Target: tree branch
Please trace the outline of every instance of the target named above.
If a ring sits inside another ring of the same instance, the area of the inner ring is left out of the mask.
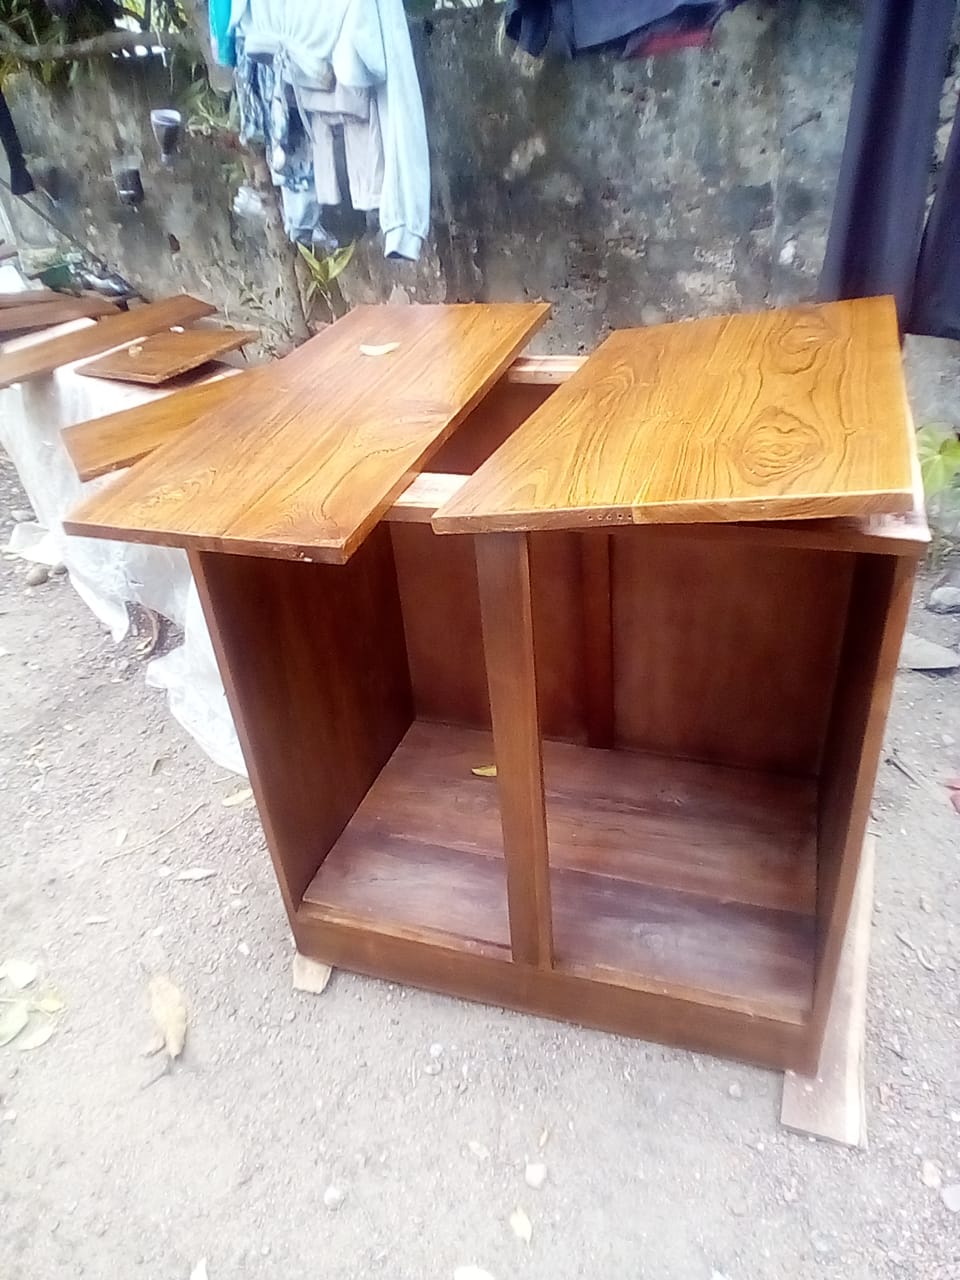
[[[66,44],[55,42],[44,44],[31,44],[21,39],[6,23],[0,22],[0,53],[25,63],[75,61],[127,51],[132,53],[137,47],[196,48],[196,42],[191,33],[174,31],[134,31],[118,29]]]

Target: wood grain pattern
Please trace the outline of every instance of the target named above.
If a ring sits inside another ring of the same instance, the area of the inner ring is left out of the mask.
[[[553,962],[552,919],[538,703],[528,541],[525,535],[494,535],[478,540],[475,545],[486,671],[491,711],[504,855],[506,863],[511,946],[514,961],[549,969]]]
[[[0,307],[0,337],[8,337],[14,334],[60,325],[73,320],[119,314],[119,308],[105,299],[79,298],[55,294],[41,295],[41,300],[25,305]],[[25,291],[24,296],[30,300],[34,291]]]
[[[37,341],[0,355],[0,388],[49,373],[59,367],[102,352],[133,339],[213,314],[217,308],[188,295],[180,295],[132,308],[126,312],[106,316],[96,323],[64,334]]]
[[[550,845],[550,870],[557,967],[646,989],[670,987],[678,997],[799,1022],[810,1008],[813,977],[816,800],[814,784],[759,774],[546,742],[543,748]],[[330,923],[363,924],[376,932],[488,955],[508,955],[506,877],[497,801],[497,780],[472,776],[471,767],[489,761],[494,749],[491,734],[415,722],[303,895]]]
[[[187,433],[147,457],[109,489],[87,501],[65,525],[72,532],[212,550],[343,564],[418,470],[488,390],[548,314],[539,303],[453,306],[359,307],[278,364],[267,367],[238,404],[232,401],[222,413],[197,420]],[[364,356],[359,347],[394,342],[400,347],[381,357]]]
[[[203,553],[191,554],[191,563],[287,911],[293,916],[308,882],[411,723],[412,709],[389,534],[385,528],[377,530],[347,566],[337,568]]]
[[[774,547],[746,547],[713,539],[706,525],[699,539],[651,539],[648,529],[618,530],[611,534],[616,740],[620,745],[685,757],[813,777],[819,769],[836,677],[854,560],[850,555]]]
[[[82,375],[152,385],[158,385],[209,362],[226,353],[240,348],[259,339],[258,331],[250,329],[195,328],[176,331],[170,330],[152,335],[139,342],[112,351],[97,359],[79,366],[76,372]]]
[[[433,519],[438,532],[470,532],[654,522],[705,522],[833,517],[907,510],[911,504],[911,438],[894,305],[890,298],[875,298],[615,332],[498,451]]]
[[[242,371],[223,370],[215,377],[149,400],[142,404],[62,429],[61,437],[80,480],[85,482],[130,466],[169,441],[178,437],[201,416],[228,403],[237,395],[243,395],[246,381],[258,375],[259,368]],[[229,385],[236,377],[244,380],[236,386]]]

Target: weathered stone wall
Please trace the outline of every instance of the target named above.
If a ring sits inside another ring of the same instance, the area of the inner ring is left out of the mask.
[[[341,283],[346,300],[546,298],[555,304],[555,320],[542,341],[553,348],[591,348],[607,327],[785,302],[811,296],[819,269],[842,145],[860,25],[860,5],[853,0],[751,0],[722,21],[713,48],[630,62],[597,55],[562,64],[533,63],[501,47],[497,8],[442,14],[414,27],[433,155],[434,241],[419,265],[385,263],[373,238],[366,237]],[[245,229],[229,212],[237,177],[237,154],[201,138],[189,138],[176,168],[161,169],[149,125],[149,107],[175,104],[184,87],[163,68],[126,63],[55,93],[22,79],[11,97],[27,150],[55,164],[69,177],[57,218],[151,294],[182,286],[212,297],[240,319],[282,318],[291,301],[261,234]],[[122,149],[141,153],[146,200],[139,212],[121,210],[113,193],[109,159]],[[14,222],[35,242],[44,242],[44,228],[17,207]]]

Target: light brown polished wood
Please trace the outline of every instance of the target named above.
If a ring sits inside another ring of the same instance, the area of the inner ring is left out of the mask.
[[[151,455],[110,488],[92,498],[71,517],[68,531],[199,549],[344,564],[417,471],[489,389],[547,317],[542,303],[452,306],[360,307],[244,387],[244,395],[194,422],[189,431]],[[366,355],[363,350],[395,345],[386,355]]]
[[[149,385],[159,385],[258,339],[259,331],[248,329],[195,328],[158,333],[125,347],[119,348],[77,368],[77,374]]]
[[[213,314],[217,308],[188,295],[179,295],[148,304],[132,307],[129,311],[107,316],[96,323],[59,335],[36,341],[0,355],[0,388],[28,379],[45,375],[60,367],[107,350],[130,340]]]
[[[615,332],[437,513],[432,524],[438,532],[473,532],[655,522],[708,522],[856,516],[907,510],[912,506],[911,431],[902,378],[896,314],[891,298],[875,298]]]

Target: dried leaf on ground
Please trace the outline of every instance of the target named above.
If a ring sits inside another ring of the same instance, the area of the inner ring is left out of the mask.
[[[27,1001],[17,1001],[5,1006],[0,1006],[0,1048],[12,1042],[26,1027],[29,1020],[29,1005]]]
[[[515,1235],[526,1244],[530,1245],[532,1238],[532,1225],[529,1218],[522,1208],[518,1207],[510,1216],[510,1225]]]
[[[128,831],[127,828],[119,828],[115,834],[115,846],[118,848],[122,846],[126,840],[128,835]]]
[[[176,875],[176,879],[181,882],[194,882],[208,879],[217,875],[217,871],[214,869],[196,867],[184,870]]]
[[[475,1158],[482,1161],[488,1159],[490,1154],[488,1149],[484,1144],[471,1139],[468,1143],[468,1149]]]
[[[5,978],[16,990],[23,990],[30,986],[36,979],[38,972],[37,966],[31,962],[13,958],[6,961],[0,968],[0,977]]]
[[[225,807],[235,807],[252,800],[253,796],[252,790],[249,786],[241,789],[230,795],[223,798],[221,803]]]
[[[20,1051],[29,1051],[40,1047],[50,1039],[55,1029],[55,1024],[50,1017],[40,1017],[33,1019],[28,1027],[17,1038],[15,1047]]]
[[[34,1001],[34,1008],[46,1014],[54,1014],[60,1012],[65,1008],[65,1004],[61,997],[54,992],[50,992]]]
[[[471,768],[471,772],[474,776],[481,777],[497,777],[497,766],[493,764],[478,766]]]
[[[208,1275],[207,1270],[206,1259],[202,1257],[191,1271],[190,1280],[208,1280]]]
[[[178,1058],[184,1048],[187,1026],[187,1013],[185,1001],[181,991],[166,975],[158,974],[151,978],[149,985],[150,1012],[155,1024],[163,1038],[165,1050],[171,1059]]]
[[[361,354],[368,357],[378,357],[389,354],[399,348],[400,342],[391,342],[377,345],[373,344],[361,344],[359,348]]]

